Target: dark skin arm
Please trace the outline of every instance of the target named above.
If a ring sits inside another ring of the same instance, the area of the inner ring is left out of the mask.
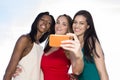
[[[18,64],[18,63],[20,60],[27,45],[28,41],[28,39],[26,35],[24,35],[20,37],[17,41],[14,48],[11,58],[6,70],[5,74],[3,78],[3,80],[11,80],[14,72],[15,72],[16,68],[16,67]]]

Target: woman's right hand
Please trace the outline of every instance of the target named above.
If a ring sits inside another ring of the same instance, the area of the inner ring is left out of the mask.
[[[21,68],[17,66],[17,67],[14,74],[13,75],[14,78],[19,75],[22,71],[22,69]]]

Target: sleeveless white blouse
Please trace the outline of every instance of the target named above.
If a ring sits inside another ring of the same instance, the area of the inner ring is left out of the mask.
[[[18,68],[19,66],[22,70],[22,72],[12,80],[43,80],[43,74],[41,69],[40,68],[41,64],[40,66],[41,62],[41,58],[43,53],[43,49],[41,45],[35,43],[34,42],[33,47],[29,53],[27,54],[29,55],[24,56],[20,61],[18,65]]]

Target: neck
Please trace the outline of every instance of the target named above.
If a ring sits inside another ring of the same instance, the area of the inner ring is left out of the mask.
[[[37,33],[36,37],[35,35],[36,43],[39,43],[39,40],[43,34],[41,33]]]
[[[84,43],[83,35],[79,36],[78,37],[81,47],[83,47]]]

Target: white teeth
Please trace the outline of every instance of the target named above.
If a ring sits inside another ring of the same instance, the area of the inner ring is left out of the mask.
[[[75,31],[80,31],[80,29],[75,29]]]
[[[45,28],[45,26],[40,26],[43,28]]]

